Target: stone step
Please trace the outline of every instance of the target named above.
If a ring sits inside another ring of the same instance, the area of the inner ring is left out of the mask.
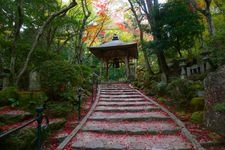
[[[100,101],[98,104],[98,106],[143,106],[150,105],[153,103],[147,102],[119,102],[121,101],[115,102],[104,102]]]
[[[100,98],[143,98],[143,96],[141,95],[100,95]]]
[[[135,98],[129,99],[131,98],[127,99],[114,99],[116,98],[110,99],[104,98],[100,98],[100,100],[98,101],[103,102],[149,102],[149,101],[143,98]]]
[[[192,149],[192,146],[190,142],[189,142],[183,137],[180,134],[174,135],[134,135],[120,134],[122,135],[114,134],[115,135],[103,133],[85,132],[79,132],[76,137],[76,138],[73,142],[72,146],[73,150],[85,149],[100,150],[142,150],[146,149],[153,150],[166,150],[170,149],[183,150],[188,150]]]
[[[99,132],[103,133],[122,134],[134,134],[139,135],[144,134],[142,135],[149,134],[155,134],[153,135],[160,134],[174,134],[180,131],[181,127],[180,129],[174,122],[170,121],[141,121],[135,122],[119,121],[115,122],[101,121],[102,122],[96,121],[88,121],[82,129],[82,131],[89,132]]]
[[[162,121],[165,120],[169,120],[170,118],[165,113],[161,112],[141,112],[133,113],[135,112],[118,113],[98,112],[94,112],[89,118],[89,120],[94,120],[99,121],[103,120],[116,121],[133,121],[150,120],[158,120]]]
[[[111,95],[124,94],[126,95],[139,94],[135,91],[130,91],[124,92],[116,91],[118,92],[114,91],[110,92],[110,91],[107,92],[101,91],[100,94],[106,95],[104,94]]]
[[[154,106],[150,105],[147,105],[143,106],[100,106],[96,107],[95,111],[108,112],[131,112],[146,111],[155,111],[160,110],[160,108],[156,106],[152,105]]]
[[[105,89],[101,89],[101,92],[135,92],[135,90],[131,89],[113,89],[109,90]]]

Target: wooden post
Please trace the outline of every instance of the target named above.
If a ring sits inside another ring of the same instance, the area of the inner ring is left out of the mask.
[[[100,74],[100,78],[102,78],[102,74],[103,62],[105,61],[101,60],[100,61],[100,71],[99,69]]]
[[[127,78],[129,78],[130,74],[129,60],[129,57],[127,56],[126,55],[125,60],[126,74]]]
[[[109,78],[108,77],[108,68],[109,70],[108,65],[108,60],[106,60],[106,80],[107,82]]]

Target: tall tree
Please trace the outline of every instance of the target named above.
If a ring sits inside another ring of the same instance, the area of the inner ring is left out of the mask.
[[[135,9],[135,7],[131,0],[128,0],[129,3],[131,7],[131,10],[133,13],[139,29],[140,33],[139,39],[140,37],[141,48],[143,52],[145,60],[145,64],[148,72],[150,74],[154,74],[151,68],[151,67],[147,53],[147,52],[144,46],[144,35],[143,31],[144,33],[142,26],[141,27],[141,22],[142,22],[144,17],[141,13],[141,11],[139,8],[139,13],[142,15],[138,16],[138,14]]]
[[[4,2],[1,0],[1,14],[3,14],[3,26],[1,29],[1,36],[6,35],[4,39],[5,41],[11,43],[7,45],[3,45],[4,49],[6,52],[4,57],[6,58],[8,53],[10,57],[8,62],[7,58],[5,64],[9,66],[11,73],[11,84],[17,85],[26,71],[31,60],[32,55],[37,47],[39,47],[40,40],[47,28],[56,18],[64,16],[71,9],[77,5],[76,1],[72,0],[70,4],[61,8],[58,4],[59,3],[52,0],[48,2],[46,5],[40,4],[40,1],[35,1],[34,4],[30,2],[22,0],[13,1],[11,0]],[[20,65],[18,65],[17,57],[21,54],[23,49],[29,50],[24,54],[25,58],[20,59]],[[40,10],[40,13],[37,14],[35,10]],[[5,34],[6,30],[9,34],[7,35]],[[35,31],[36,35],[33,35]],[[39,5],[34,5],[37,3]],[[46,6],[48,8],[46,11]]]
[[[200,38],[204,29],[203,25],[201,22],[200,17],[197,12],[192,12],[189,8],[186,2],[175,0],[170,2],[169,2],[161,6],[160,5],[160,9],[157,14],[156,12],[155,14],[155,18],[157,18],[157,30],[155,29],[153,30],[153,34],[158,36],[157,42],[161,49],[165,50],[166,49],[172,49],[176,50],[178,54],[179,54],[181,58],[182,56],[181,50],[187,50],[193,47],[197,38]]]
[[[136,0],[136,3],[138,3],[140,7],[141,7],[144,12],[151,27],[151,31],[155,29],[153,28],[157,29],[157,20],[155,19],[153,14],[154,10],[159,8],[158,5],[158,0],[154,0],[154,2],[151,0]],[[159,49],[156,49],[154,50],[157,56],[159,65],[160,66],[160,70],[167,75],[168,75],[169,71],[168,65],[167,65],[165,57],[164,51]],[[157,40],[158,39],[157,35],[153,35],[153,40]]]
[[[188,0],[192,7],[193,8],[202,13],[205,17],[207,21],[208,25],[208,29],[210,36],[215,36],[215,30],[214,21],[213,23],[212,15],[210,9],[212,2],[212,0],[202,0],[199,2],[198,2],[195,0]]]

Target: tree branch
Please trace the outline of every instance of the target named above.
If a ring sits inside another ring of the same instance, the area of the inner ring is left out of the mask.
[[[53,20],[58,16],[61,16],[59,15],[63,14],[71,9],[77,5],[76,1],[74,0],[69,4],[70,5],[62,9],[57,12],[54,13],[47,18],[47,19],[39,29],[34,41],[30,50],[25,61],[24,65],[18,75],[16,80],[16,84],[18,84],[21,77],[24,73],[26,70],[32,55],[38,43],[40,38],[43,33],[43,32],[45,29],[51,22]]]

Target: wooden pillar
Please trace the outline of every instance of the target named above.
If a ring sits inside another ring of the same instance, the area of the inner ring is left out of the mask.
[[[99,67],[100,71],[99,69],[100,74],[100,78],[102,78],[102,72],[103,64],[103,60],[100,60],[100,69]]]
[[[109,70],[108,65],[108,60],[106,60],[106,80],[107,82],[109,78],[108,75],[108,68]]]
[[[126,55],[125,60],[126,74],[127,78],[129,78],[130,74],[129,60],[129,57],[127,56]]]

